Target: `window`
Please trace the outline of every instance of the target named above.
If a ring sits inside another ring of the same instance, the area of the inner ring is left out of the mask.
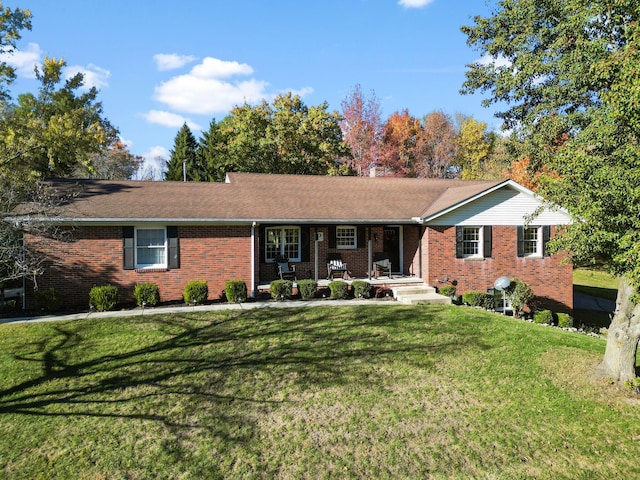
[[[265,259],[269,261],[273,260],[279,255],[287,257],[291,261],[301,261],[300,227],[270,227],[265,229],[266,242],[265,243]]]
[[[483,226],[456,226],[456,258],[492,258],[492,226],[487,225]]]
[[[352,226],[336,226],[336,247],[339,249],[351,249],[357,247],[357,231],[356,227]]]
[[[529,227],[524,229],[523,241],[524,243],[523,247],[525,256],[534,255],[539,255],[541,250],[540,248],[539,241],[541,237],[539,234],[539,227]]]
[[[478,227],[463,227],[463,257],[467,257],[478,256],[480,255],[481,233],[481,229]]]
[[[142,268],[165,267],[167,266],[166,230],[164,228],[144,229],[139,229],[136,229],[136,262],[136,268]]]
[[[519,257],[540,257],[544,256],[545,246],[550,236],[550,230],[549,226],[519,226],[517,229],[517,248]]]

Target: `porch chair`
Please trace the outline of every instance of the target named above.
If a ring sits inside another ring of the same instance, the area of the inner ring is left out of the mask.
[[[382,252],[374,253],[373,260],[373,266],[374,276],[376,279],[381,275],[386,275],[390,278],[392,278],[391,274],[392,268],[391,262],[387,255]]]
[[[343,278],[348,275],[347,264],[343,262],[340,253],[329,253],[327,256],[327,273],[328,271],[327,279]]]
[[[274,261],[276,272],[281,280],[290,280],[297,281],[295,266],[294,264],[290,264],[288,258],[283,256],[277,256]]]

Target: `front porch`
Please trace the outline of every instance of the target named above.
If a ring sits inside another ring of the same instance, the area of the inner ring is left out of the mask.
[[[352,278],[341,280],[350,285],[357,280],[362,280],[368,282],[373,288],[377,289],[376,294],[377,297],[392,297],[399,302],[406,304],[426,303],[451,304],[451,298],[437,294],[434,287],[427,286],[421,278],[413,276],[393,275],[391,276],[381,276],[377,278]],[[328,288],[329,283],[334,280],[326,279],[319,279],[317,282],[318,291]],[[262,283],[258,287],[258,294],[269,294],[270,284]],[[293,283],[294,290],[297,286],[295,280]]]
[[[353,281],[360,280],[365,281],[376,287],[380,287],[384,286],[390,289],[395,287],[406,286],[413,286],[423,284],[424,282],[421,278],[413,276],[407,276],[397,274],[399,275],[384,276],[380,276],[377,278],[358,278],[352,277],[348,279],[328,279],[324,278],[316,280],[318,288],[328,288],[329,282],[336,280],[342,280],[351,285]],[[261,282],[258,286],[258,291],[261,293],[265,293],[269,291],[270,286],[270,282]],[[296,283],[294,280],[293,284],[296,288]]]

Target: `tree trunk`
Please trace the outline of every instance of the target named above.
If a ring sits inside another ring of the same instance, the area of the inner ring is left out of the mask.
[[[633,380],[635,376],[636,353],[640,336],[640,305],[634,297],[637,292],[635,288],[630,285],[624,276],[620,281],[616,304],[616,310],[608,332],[607,344],[603,360],[596,370],[597,374],[615,381],[622,382]]]

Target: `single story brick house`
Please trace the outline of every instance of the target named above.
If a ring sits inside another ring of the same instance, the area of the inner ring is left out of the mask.
[[[159,286],[162,301],[181,300],[185,284],[193,279],[207,279],[211,299],[222,297],[226,280],[243,279],[254,296],[259,288],[278,277],[273,261],[280,254],[296,266],[297,278],[325,279],[327,275],[326,260],[330,254],[339,255],[348,266],[350,278],[372,278],[372,259],[381,255],[389,259],[394,276],[421,279],[427,284],[438,287],[455,280],[459,292],[488,289],[499,276],[517,277],[530,284],[537,297],[559,311],[569,311],[573,308],[572,268],[563,255],[546,255],[545,244],[556,232],[558,226],[571,222],[569,214],[560,208],[547,208],[536,194],[512,181],[473,181],[384,177],[341,177],[229,173],[225,183],[86,180],[53,180],[50,186],[63,192],[77,189],[77,194],[56,209],[53,221],[70,234],[63,239],[25,236],[26,246],[46,258],[44,273],[38,281],[39,289],[53,288],[64,297],[66,308],[87,306],[89,290],[96,285],[117,285],[121,301],[133,301],[132,291],[137,282],[155,282]],[[27,308],[33,300],[33,288],[26,288]]]

